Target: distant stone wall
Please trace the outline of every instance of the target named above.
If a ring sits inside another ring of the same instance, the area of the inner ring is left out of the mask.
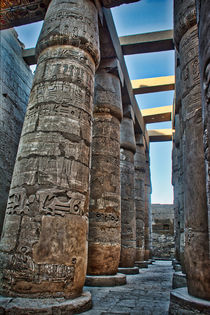
[[[0,176],[0,235],[1,233],[4,217],[10,185],[17,151],[24,118],[29,95],[32,83],[33,75],[28,65],[24,61],[22,57],[22,49],[23,45],[18,41],[16,30],[11,29],[9,30],[1,31],[0,36],[0,95]]]
[[[153,257],[162,258],[173,258],[174,256],[175,251],[174,234],[174,205],[172,204],[152,204],[152,239],[153,253]]]

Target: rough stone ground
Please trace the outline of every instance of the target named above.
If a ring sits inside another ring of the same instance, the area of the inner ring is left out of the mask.
[[[85,287],[84,290],[91,291],[92,295],[93,306],[92,309],[81,314],[88,315],[164,315],[168,314],[168,312],[173,271],[171,261],[156,261],[146,269],[140,269],[140,274],[127,276],[127,284],[122,286],[114,287]]]

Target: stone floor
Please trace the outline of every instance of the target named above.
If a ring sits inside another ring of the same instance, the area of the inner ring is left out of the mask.
[[[164,315],[168,314],[171,285],[172,285],[172,277],[173,271],[171,261],[156,261],[146,269],[140,269],[140,274],[127,276],[127,284],[123,286],[101,288],[103,287],[85,287],[84,290],[91,291],[92,295],[93,306],[92,309],[81,314],[88,315]]]

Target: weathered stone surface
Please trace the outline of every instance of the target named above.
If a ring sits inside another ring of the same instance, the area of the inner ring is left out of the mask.
[[[92,305],[91,296],[90,292],[86,292],[82,293],[81,296],[74,299],[55,298],[41,299],[19,298],[14,298],[4,297],[0,296],[0,314],[16,315],[35,314],[44,314],[48,315],[55,314],[61,314],[66,315],[77,314],[86,311],[90,309]]]
[[[133,267],[135,262],[136,257],[136,214],[134,200],[134,154],[136,149],[133,120],[131,118],[125,117],[122,121],[120,131],[121,131],[120,138],[121,147],[120,152],[120,161],[121,183],[121,215],[122,219],[121,234],[121,248],[120,263],[120,267]]]
[[[205,180],[204,153],[203,146],[202,106],[201,101],[201,97],[198,54],[198,43],[197,24],[185,33],[180,42],[180,65],[182,76],[182,95],[183,117],[185,128],[184,170],[185,198],[185,264],[187,276],[187,281],[189,293],[200,298],[210,298],[210,278],[208,252],[208,229],[207,208]]]
[[[170,300],[169,315],[205,315],[210,314],[210,302],[209,302],[205,300],[194,297],[188,294],[187,287],[182,287],[184,288],[180,288],[172,290],[170,296]]]
[[[141,1],[139,0],[101,0],[101,1],[103,5],[104,6],[108,8],[118,6],[122,4],[126,4]]]
[[[172,204],[153,204],[151,205],[152,209],[152,243],[153,257],[162,258],[167,258],[172,259],[174,256],[175,251],[174,236],[174,205]]]
[[[85,285],[88,286],[104,287],[115,286],[125,285],[126,283],[126,276],[120,273],[118,273],[114,275],[87,275],[86,278]]]
[[[210,258],[210,181],[209,177],[210,161],[209,138],[210,126],[209,111],[210,105],[209,107],[210,101],[210,63],[209,59],[210,53],[210,5],[209,1],[203,0],[205,1],[197,1],[199,9],[200,5],[200,10],[198,16],[200,15],[199,20],[199,50],[200,56],[199,54],[200,59],[201,75],[200,74],[202,85],[202,112],[204,131],[203,137],[204,141],[205,158],[206,176],[207,203],[208,209],[208,229],[209,247],[208,252],[209,250],[209,260]]]
[[[175,44],[179,49],[179,44],[182,37],[187,31],[189,29],[196,24],[196,14],[195,1],[197,0],[184,0],[186,1],[180,0],[175,0],[174,3],[174,40]]]
[[[10,28],[16,26],[39,21],[44,19],[45,14],[48,6],[50,2],[50,0],[26,0],[22,1],[18,0],[1,0],[0,5],[1,10],[0,19],[1,23],[0,24],[0,28],[1,30]]]
[[[151,238],[152,228],[152,222],[151,203],[151,186],[150,171],[150,167],[149,152],[146,152],[146,159],[145,178],[145,226],[144,233],[145,249],[145,253],[144,260],[149,260],[147,259],[151,258],[152,252]]]
[[[173,270],[170,261],[157,261],[146,269],[140,270],[139,274],[126,276],[127,280],[127,285],[103,288],[97,287],[86,287],[85,290],[91,291],[93,303],[93,308],[83,315],[145,315],[153,314],[156,315],[167,315],[168,313],[170,292],[171,288],[171,283]]]
[[[92,158],[90,190],[89,236],[88,253],[88,266],[87,273],[90,275],[109,275],[116,274],[119,263],[121,242],[121,219],[120,196],[120,123],[122,116],[122,112],[121,89],[119,77],[115,73],[116,70],[112,59],[102,61],[96,74],[95,81],[94,115],[93,128]]]
[[[172,288],[174,289],[184,287],[188,286],[187,285],[186,276],[187,275],[181,272],[182,271],[178,271],[173,274],[172,284]]]
[[[122,268],[118,268],[118,272],[121,273],[129,275],[134,274],[132,275],[137,274],[139,273],[139,268],[136,266],[132,267]]]
[[[31,70],[25,63],[22,57],[22,46],[18,39],[17,34],[14,29],[13,30],[1,31],[0,64],[0,70],[1,74],[0,83],[1,90],[0,97],[0,105],[1,103],[0,112],[0,236],[1,234],[9,191],[18,145],[22,128],[24,117],[32,83],[33,76]]]
[[[89,188],[89,173],[93,88],[95,68],[99,61],[97,18],[97,11],[95,5],[90,0],[78,0],[78,2],[53,0],[50,4],[37,46],[38,64],[31,92],[13,175],[2,239],[0,246],[1,290],[2,295],[28,297],[58,297],[73,298],[81,295],[85,279],[87,263],[87,243]]]
[[[134,186],[134,195],[136,211],[136,261],[143,261],[144,259],[144,250],[145,252],[144,245],[144,231],[145,221],[144,223],[145,217],[145,171],[146,163],[145,152],[145,148],[143,140],[143,136],[139,134],[140,135],[136,135],[136,152],[134,158],[135,177]]]

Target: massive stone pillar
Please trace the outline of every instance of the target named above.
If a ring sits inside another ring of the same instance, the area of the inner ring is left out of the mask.
[[[121,248],[120,267],[126,268],[129,267],[134,267],[136,256],[136,215],[134,199],[134,155],[136,151],[136,147],[134,131],[134,116],[132,106],[128,106],[125,111],[123,119],[121,125],[121,137],[120,144],[121,148],[120,159],[121,181],[121,214],[122,218],[121,239]]]
[[[143,136],[142,134],[136,134],[136,152],[134,158],[135,175],[134,190],[134,195],[136,211],[136,264],[144,261],[145,249],[144,239],[145,217],[145,166],[146,168],[145,146]]]
[[[185,186],[184,199],[185,227],[185,250],[184,254],[187,279],[187,293],[186,289],[181,288],[177,296],[177,292],[171,295],[171,314],[176,314],[177,300],[182,301],[187,298],[191,308],[197,309],[201,306],[196,306],[196,301],[191,302],[193,296],[200,299],[203,306],[203,314],[205,314],[206,303],[204,299],[210,299],[210,278],[208,252],[208,226],[205,175],[203,141],[202,110],[199,66],[198,51],[198,30],[196,22],[196,15],[195,0],[190,0],[186,1],[176,0],[174,9],[175,25],[175,42],[180,54],[181,84],[182,109],[185,138],[184,153],[184,188]],[[187,310],[186,302],[180,307]],[[187,297],[188,293],[191,295]]]
[[[145,175],[145,227],[144,232],[145,250],[145,254],[144,258],[146,261],[152,257],[152,253],[151,234],[152,215],[151,210],[151,185],[150,168],[150,164],[149,153],[150,152],[146,151],[146,156]]]
[[[121,210],[120,177],[120,124],[122,117],[122,107],[119,63],[117,59],[103,59],[96,74],[95,79],[94,113],[93,128],[92,157],[90,191],[89,233],[88,254],[88,264],[87,275],[115,275],[118,269],[120,257],[121,239]],[[87,276],[86,284],[89,285],[93,282],[99,284],[99,278]],[[101,281],[107,283],[108,278],[103,277]],[[112,281],[117,285],[117,279],[115,276]],[[120,285],[122,280],[120,276]]]
[[[30,69],[26,64],[22,56],[22,50],[23,44],[18,40],[18,36],[14,29],[1,31],[0,38],[0,71],[1,75],[0,80],[0,157],[0,236],[2,230],[5,212],[6,210],[8,195],[16,156],[23,123],[33,78],[33,75]]]
[[[95,69],[99,61],[97,10],[93,1],[87,0],[68,1],[64,0],[52,0],[48,9],[36,49],[38,62],[22,133],[11,186],[0,248],[1,288],[1,293],[6,296],[35,297],[56,297],[75,298],[81,295],[85,279],[87,264],[87,246],[89,191],[89,175],[92,109]]]
[[[209,146],[210,120],[209,116],[210,92],[210,5],[209,1],[204,0],[204,1],[197,0],[197,4],[198,10],[197,16],[199,17],[199,52],[201,73],[200,75],[201,79],[202,93],[202,112],[204,131],[204,145],[205,155],[206,177],[207,200],[208,214],[208,230],[209,250],[208,248],[209,254],[209,260],[210,258],[210,180],[209,176],[210,164],[210,151]]]

